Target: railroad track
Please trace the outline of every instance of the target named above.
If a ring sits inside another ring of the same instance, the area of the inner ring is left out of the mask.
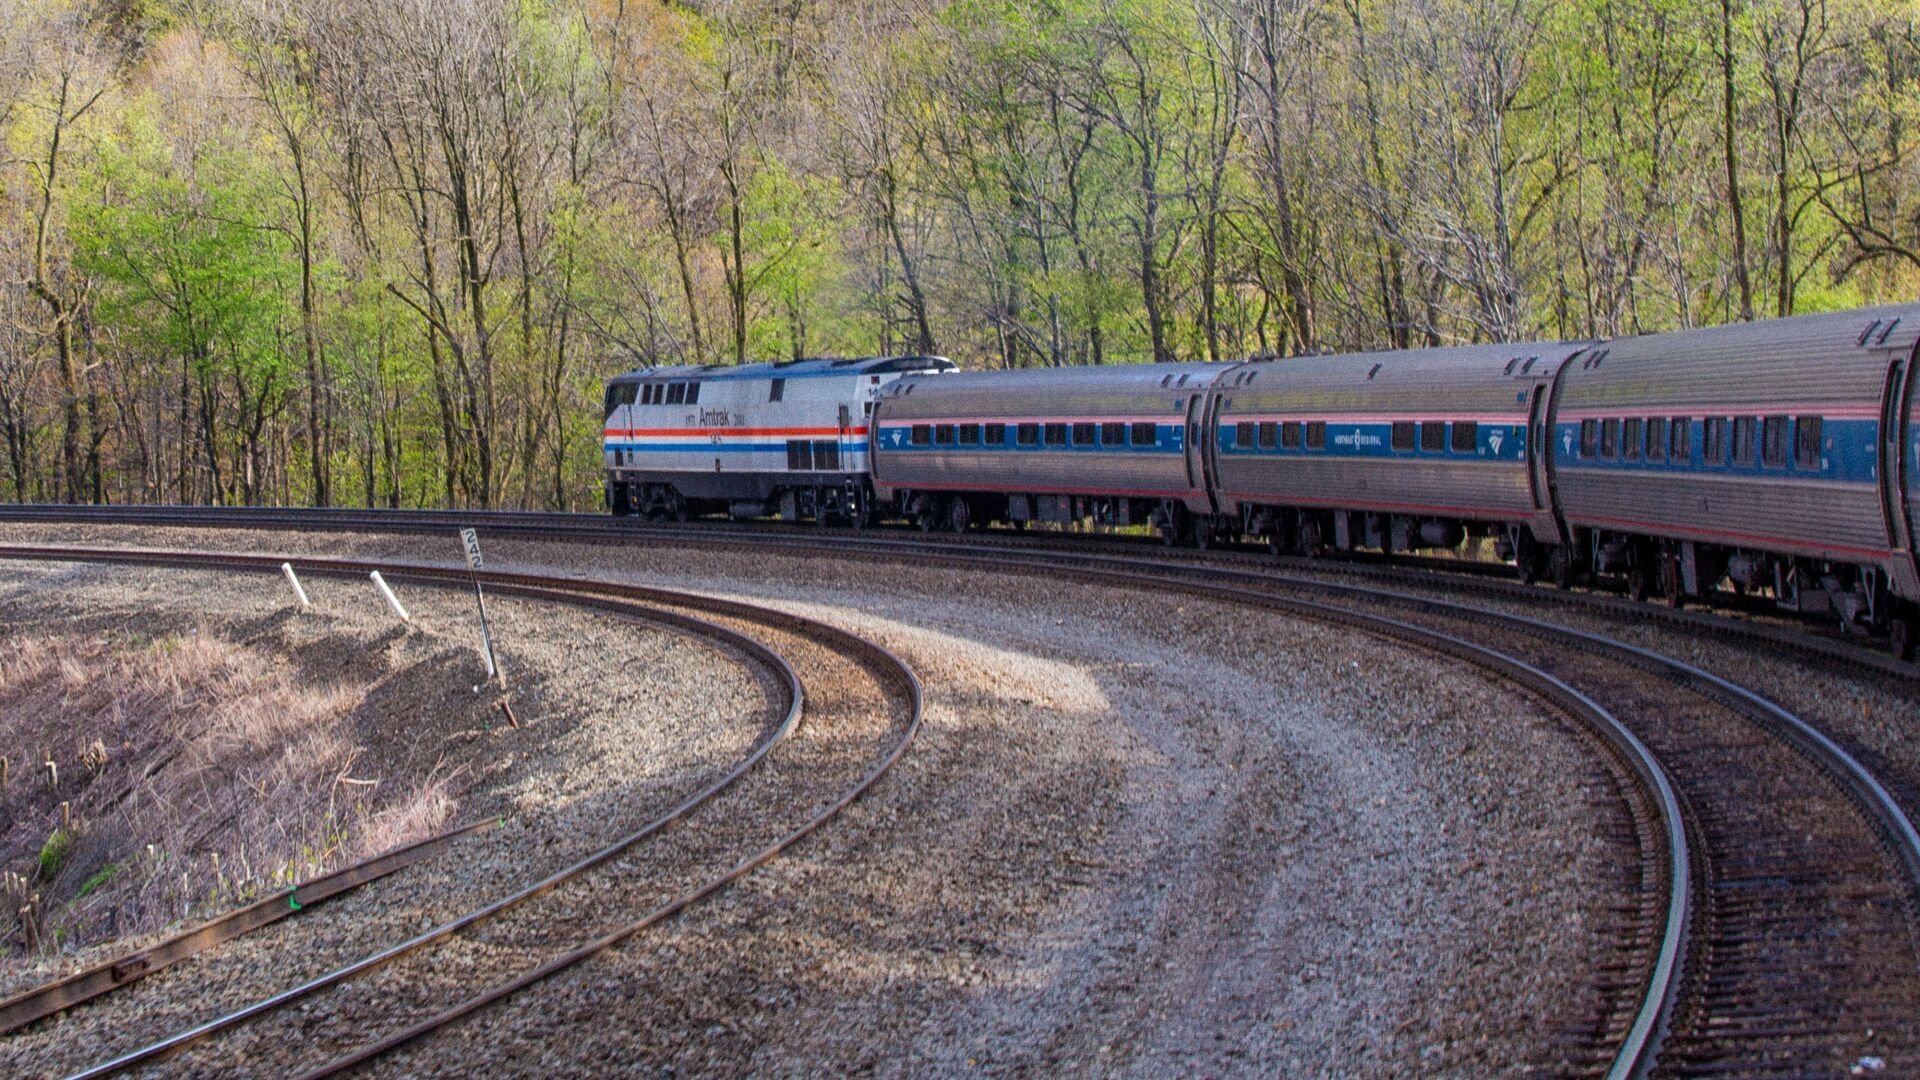
[[[1070,551],[1033,552],[915,544],[916,559],[1197,597],[1281,611],[1361,629],[1474,662],[1556,704],[1608,744],[1617,761],[1631,842],[1641,851],[1642,874],[1625,888],[1618,930],[1620,955],[1606,963],[1593,1020],[1570,1034],[1562,1066],[1624,1075],[1656,1063],[1661,1071],[1842,1072],[1857,1057],[1920,1062],[1920,960],[1914,925],[1920,845],[1901,803],[1848,752],[1791,715],[1706,672],[1601,636],[1413,593],[1184,560],[1144,560]],[[839,556],[896,554],[897,541],[838,537],[828,550]],[[576,538],[565,521],[522,522],[510,531]],[[821,551],[818,544],[784,535],[760,545]],[[731,545],[749,541],[702,531],[701,543]],[[1500,652],[1476,643],[1491,637],[1502,643]]]
[[[123,1049],[73,1075],[106,1076],[186,1052],[190,1070],[249,1072],[264,1068],[327,1075],[419,1042],[479,1011],[588,960],[715,895],[824,825],[877,782],[904,753],[920,723],[921,689],[913,671],[879,644],[823,623],[755,605],[646,588],[546,576],[485,572],[480,576],[495,592],[598,608],[721,640],[777,672],[787,700],[747,756],[679,804],[556,873],[325,974],[179,1030]],[[8,550],[6,557],[278,572],[281,556],[38,547]],[[361,574],[376,568],[393,581],[460,583],[466,574],[435,566],[294,558],[304,574]],[[347,998],[336,991],[377,971],[412,988],[404,1008]],[[786,654],[804,654],[817,673],[805,691]],[[310,1032],[315,1007],[339,1018],[323,1038]],[[868,752],[852,763],[841,749],[847,742],[866,744]],[[180,993],[174,979],[162,978],[153,991]],[[704,827],[672,829],[697,817]]]
[[[1515,580],[1511,567],[1489,562],[1400,555],[1389,559],[1369,553],[1326,559],[1272,556],[1257,546],[1241,545],[1198,551],[1169,548],[1155,538],[1105,534],[983,530],[960,534],[924,534],[909,525],[860,530],[774,523],[652,522],[597,513],[481,510],[419,510],[0,504],[0,522],[51,524],[128,524],[156,527],[445,534],[462,527],[480,527],[500,536],[612,543],[667,542],[741,550],[781,548],[802,552],[907,553],[954,556],[1067,555],[1152,566],[1217,568],[1232,571],[1280,569],[1293,575],[1460,593],[1652,623],[1742,643],[1783,656],[1818,657],[1822,663],[1904,680],[1920,679],[1920,667],[1894,660],[1873,642],[1803,618],[1783,616],[1761,600],[1720,595],[1713,610],[1685,609],[1629,600],[1605,588],[1566,589]]]

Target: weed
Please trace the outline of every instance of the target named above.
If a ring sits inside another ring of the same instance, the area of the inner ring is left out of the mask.
[[[85,897],[110,882],[121,868],[120,864],[111,862],[88,878],[81,886],[76,895],[76,899]]]
[[[71,853],[75,837],[72,832],[66,829],[56,829],[44,844],[38,856],[38,872],[41,880],[50,881],[59,873]]]

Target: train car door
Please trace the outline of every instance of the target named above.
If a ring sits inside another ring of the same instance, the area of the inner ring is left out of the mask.
[[[1916,499],[1915,485],[1920,479],[1920,465],[1909,460],[1908,442],[1915,434],[1913,388],[1915,374],[1910,357],[1890,363],[1884,392],[1877,465],[1889,545],[1902,567],[1895,573],[1907,578],[1900,591],[1910,597],[1920,593],[1920,566],[1916,566],[1913,549],[1913,535],[1920,530],[1920,499]],[[1910,453],[1920,458],[1920,441]]]
[[[1536,539],[1544,543],[1557,544],[1562,540],[1550,490],[1549,456],[1551,439],[1551,431],[1548,415],[1549,392],[1553,383],[1542,381],[1533,386],[1527,422],[1527,470],[1530,496],[1534,512],[1532,530]]]

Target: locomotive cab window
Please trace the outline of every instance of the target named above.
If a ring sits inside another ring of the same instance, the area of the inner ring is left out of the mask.
[[[1643,419],[1639,418],[1627,418],[1622,423],[1621,455],[1623,460],[1636,461],[1641,458],[1644,445]]]
[[[1241,449],[1250,449],[1254,446],[1256,434],[1256,424],[1252,422],[1237,422],[1235,429],[1234,447]]]
[[[979,424],[963,424],[958,426],[958,441],[960,445],[979,445],[981,438],[981,428]]]
[[[1420,449],[1424,452],[1440,452],[1446,448],[1446,424],[1442,421],[1423,421],[1420,425]]]
[[[1006,427],[1005,423],[989,423],[984,426],[983,440],[986,445],[1004,445]]]
[[[1130,440],[1132,445],[1138,447],[1154,447],[1157,443],[1157,426],[1152,422],[1136,422],[1131,425]]]
[[[691,404],[698,402],[701,383],[697,382],[687,383],[684,399],[684,403]]]
[[[1734,418],[1732,430],[1732,457],[1734,464],[1749,466],[1756,461],[1756,450],[1757,418],[1750,416]]]
[[[1667,459],[1669,440],[1669,421],[1665,418],[1651,418],[1646,421],[1646,460],[1650,462],[1661,462]]]
[[[1125,422],[1108,421],[1101,424],[1101,446],[1123,446],[1126,442],[1126,426]]]
[[[1579,447],[1579,456],[1588,459],[1596,458],[1598,451],[1598,422],[1592,418],[1581,421]]]
[[[1277,444],[1277,425],[1274,421],[1260,422],[1258,429],[1258,444],[1261,449],[1274,449]]]
[[[672,383],[667,386],[666,404],[679,404],[684,402],[687,388],[686,384],[680,383]]]
[[[770,382],[768,403],[780,402],[784,399],[785,378],[774,378]]]
[[[1800,416],[1795,423],[1795,465],[1799,468],[1819,470],[1822,466],[1822,438],[1823,418],[1816,416]]]
[[[1460,453],[1474,453],[1478,447],[1477,421],[1455,421],[1452,426],[1450,447],[1454,451]]]
[[[910,443],[915,446],[927,446],[931,444],[931,426],[926,424],[916,424],[911,426]]]
[[[1294,421],[1289,421],[1281,423],[1280,432],[1280,442],[1282,449],[1300,449],[1302,432],[1300,422]]]
[[[1416,442],[1415,433],[1415,423],[1408,421],[1396,421],[1391,424],[1391,448],[1396,451],[1413,451]]]
[[[1761,446],[1762,464],[1769,468],[1785,468],[1787,461],[1789,418],[1783,415],[1765,416],[1761,426]]]
[[[1016,443],[1021,446],[1034,446],[1039,444],[1039,424],[1029,422],[1018,424],[1016,431]]]
[[[1600,452],[1601,458],[1608,460],[1616,459],[1619,455],[1621,421],[1616,418],[1608,418],[1601,421]]]
[[[1326,423],[1322,421],[1310,421],[1305,424],[1305,445],[1308,450],[1323,450],[1326,445]]]
[[[1047,446],[1065,446],[1068,442],[1068,426],[1065,422],[1045,423],[1045,441]]]

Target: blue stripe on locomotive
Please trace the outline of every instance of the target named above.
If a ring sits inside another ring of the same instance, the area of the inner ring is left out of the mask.
[[[1723,448],[1728,460],[1722,464],[1705,463],[1706,426],[1702,417],[1694,417],[1689,431],[1690,447],[1686,461],[1587,457],[1579,454],[1580,421],[1557,424],[1557,468],[1587,470],[1654,471],[1666,473],[1694,473],[1762,478],[1790,475],[1839,483],[1877,483],[1879,421],[1859,419],[1824,419],[1822,427],[1822,441],[1831,443],[1831,449],[1823,450],[1821,469],[1811,470],[1794,462],[1791,438],[1788,444],[1788,460],[1784,466],[1763,466],[1756,446],[1754,464],[1733,464],[1729,447]],[[1920,440],[1915,443],[1915,459],[1920,463]]]
[[[1121,444],[1045,443],[1042,439],[1026,446],[1018,443],[1014,424],[1007,424],[1006,440],[999,444],[985,442],[975,443],[914,444],[911,440],[911,424],[881,424],[882,447],[889,452],[1006,452],[1029,453],[1040,452],[1176,454],[1184,452],[1184,423],[1155,424],[1155,441],[1151,446],[1131,443],[1132,422],[1127,422],[1129,442]],[[950,424],[935,423],[929,426],[955,426]],[[1070,425],[1076,421],[1048,421],[1054,423],[1064,422]]]
[[[1236,423],[1222,422],[1215,434],[1217,452],[1223,456],[1240,457],[1275,456],[1318,458],[1329,457],[1414,460],[1427,459],[1457,459],[1469,456],[1466,452],[1451,450],[1452,423],[1448,424],[1448,444],[1439,450],[1410,449],[1397,451],[1391,447],[1391,422],[1337,423],[1328,421],[1326,445],[1323,449],[1306,449],[1303,438],[1301,447],[1283,448],[1278,445],[1271,447],[1242,447],[1237,445]],[[1523,464],[1527,459],[1525,425],[1479,423],[1474,457],[1495,461]]]

